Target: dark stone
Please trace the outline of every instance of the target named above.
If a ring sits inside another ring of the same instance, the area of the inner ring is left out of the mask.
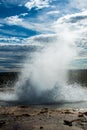
[[[5,121],[0,121],[0,127],[2,127],[5,123]]]
[[[82,113],[86,116],[87,116],[87,112]]]
[[[43,126],[40,126],[40,129],[43,129]]]
[[[64,120],[64,125],[72,126],[72,122],[70,121]]]
[[[79,114],[78,117],[84,117],[84,115],[83,114]]]
[[[18,106],[21,108],[27,108],[29,106],[20,105],[22,106]]]
[[[22,116],[28,117],[32,116],[29,114],[22,114]]]

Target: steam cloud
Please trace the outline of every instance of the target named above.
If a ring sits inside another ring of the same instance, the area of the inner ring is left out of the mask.
[[[69,69],[70,63],[75,57],[77,55],[75,43],[76,37],[76,33],[74,36],[74,33],[69,30],[69,28],[64,30],[63,27],[61,27],[63,30],[59,33],[61,34],[57,33],[55,35],[51,36],[51,42],[49,39],[47,45],[40,51],[36,52],[33,56],[32,54],[32,60],[28,59],[29,56],[27,56],[27,58],[25,62],[24,67],[19,78],[19,81],[16,83],[15,92],[18,97],[18,100],[23,102],[27,102],[29,104],[35,104],[52,103],[66,101],[67,102],[79,101],[86,100],[87,98],[85,90],[83,89],[78,85],[68,85],[67,82],[67,70]],[[44,39],[47,39],[47,35],[46,38],[42,36],[39,37],[45,42],[42,43],[46,44]],[[40,42],[42,41],[37,41]]]
[[[71,61],[78,55],[78,51],[76,49],[76,42],[78,37],[79,39],[79,33],[77,36],[77,32],[73,29],[73,31],[67,24],[63,23],[64,24],[58,24],[58,28],[56,28],[56,26],[51,27],[54,29],[55,34],[43,35],[38,35],[38,37],[32,39],[33,42],[39,45],[43,45],[43,49],[39,50],[36,52],[32,54],[32,58],[30,60],[29,56],[30,57],[28,53],[27,55],[27,59],[26,57],[25,62],[21,71],[18,82],[15,83],[15,87],[14,88],[15,90],[13,96],[12,94],[8,96],[8,93],[6,97],[7,98],[3,98],[3,94],[1,94],[0,99],[5,100],[16,100],[23,103],[32,104],[40,104],[49,103],[66,102],[82,101],[86,101],[87,99],[87,94],[85,90],[79,85],[78,84],[70,85],[67,84],[67,70],[69,69]]]

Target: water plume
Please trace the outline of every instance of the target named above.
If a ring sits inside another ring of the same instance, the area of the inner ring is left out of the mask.
[[[9,100],[20,102],[23,104],[42,104],[59,103],[69,102],[86,101],[87,99],[87,93],[84,88],[82,88],[79,84],[75,84],[69,85],[67,81],[68,81],[68,72],[71,63],[78,54],[77,48],[76,45],[77,38],[79,38],[79,37],[75,31],[76,30],[70,30],[72,29],[68,26],[64,24],[63,23],[60,27],[58,23],[58,31],[56,27],[53,27],[55,34],[51,34],[47,35],[46,34],[42,35],[37,35],[39,36],[32,37],[32,41],[35,45],[35,43],[39,45],[41,44],[41,49],[39,49],[32,53],[31,58],[30,57],[30,53],[28,53],[24,62],[23,67],[19,76],[19,78],[17,82],[15,83],[14,88],[14,93],[10,94],[11,95],[5,93],[5,94],[1,93],[0,99],[6,101],[11,101]],[[6,98],[4,95],[6,94]]]
[[[77,54],[75,45],[76,35],[68,29],[64,29],[60,34],[58,33],[55,34],[51,40],[52,41],[48,41],[47,45],[45,45],[43,49],[39,51],[32,55],[32,60],[28,59],[29,56],[27,54],[27,58],[25,61],[24,66],[21,72],[21,74],[18,81],[15,86],[15,92],[17,96],[19,101],[28,103],[29,104],[37,104],[63,102],[68,102],[79,101],[83,100],[87,98],[86,93],[79,85],[68,85],[67,82],[68,78],[67,73],[70,66],[70,62],[75,58]],[[40,35],[40,38],[44,41],[46,42],[47,35],[46,38],[42,35]],[[45,44],[47,43],[42,42]],[[54,39],[55,37],[55,41]]]

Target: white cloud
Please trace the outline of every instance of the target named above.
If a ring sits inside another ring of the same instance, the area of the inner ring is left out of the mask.
[[[31,45],[29,44],[34,45],[35,45],[38,46],[36,45],[41,46],[46,46],[51,43],[54,42],[55,42],[56,38],[57,38],[56,34],[39,34],[41,35],[34,36],[27,38],[26,38],[21,42],[24,43]]]
[[[58,10],[55,10],[47,12],[48,15],[52,15],[59,14],[61,12]]]
[[[61,33],[65,31],[64,37],[65,36],[66,36],[70,39],[71,38],[71,34],[74,35],[75,38],[75,35],[77,40],[76,45],[78,47],[80,51],[84,49],[85,48],[87,48],[87,10],[79,13],[71,14],[70,14],[60,18],[55,22],[54,22],[53,26],[53,30],[55,27],[55,31],[60,34]],[[67,35],[66,32],[69,32]],[[61,28],[61,25],[63,27]],[[63,29],[64,30],[60,30],[62,29]],[[66,31],[67,30],[69,31]]]
[[[50,33],[58,34],[59,32],[59,34],[65,30],[65,32],[70,32],[67,34],[67,38],[69,36],[70,39],[71,35],[71,31],[73,36],[74,35],[79,36],[79,40],[81,41],[84,37],[86,37],[87,27],[87,10],[79,13],[65,15],[64,17],[58,18],[58,20],[53,23],[51,21],[50,24],[47,20],[45,24],[44,22],[42,23],[41,23],[37,21],[36,23],[34,22],[30,22],[25,20],[27,19],[23,19],[16,15],[16,16],[7,17],[5,20],[7,24],[21,26],[25,28],[34,30],[40,32],[42,34],[46,33],[44,34],[46,34],[45,37],[45,39],[43,40],[42,41],[40,35],[39,38],[37,37],[33,37],[33,39],[34,39],[38,42],[39,39],[40,42],[45,41],[49,39],[50,38],[46,38],[46,37],[47,34],[48,35]],[[26,39],[22,42],[29,43],[30,41],[34,41],[30,38]],[[86,42],[86,38],[85,38],[84,42],[82,42],[80,46],[82,47],[83,46],[85,47],[86,45],[85,40]],[[51,14],[54,12],[50,12]],[[61,30],[62,29],[64,30]],[[68,29],[70,30],[67,30]]]
[[[40,9],[45,7],[49,7],[50,0],[32,0],[28,1],[25,5],[25,7],[29,8],[27,9],[32,9],[33,7],[37,7],[35,8]]]
[[[70,28],[72,31],[76,31],[76,32],[80,33],[84,31],[84,33],[87,29],[86,27],[87,25],[87,10],[79,13],[71,14],[70,14],[60,18],[55,22],[54,21],[54,26],[57,25],[63,24],[67,24]]]
[[[70,3],[69,3],[71,7],[73,7],[79,9],[87,9],[87,0],[70,0]]]
[[[87,10],[77,13],[71,14],[69,14],[62,17],[58,19],[58,21],[59,23],[70,22],[72,23],[71,19],[72,20],[76,18],[77,18],[75,22],[82,20],[86,15],[87,17]],[[83,24],[84,26],[84,23]]]
[[[28,20],[21,18],[20,19],[18,15],[15,16],[13,16],[5,18],[5,23],[10,25],[14,25],[21,26],[25,28],[30,29],[35,31],[42,32],[43,30],[43,33],[48,32],[50,30],[51,31],[49,27],[51,26],[48,24],[45,25],[43,22],[42,24],[38,22],[35,23],[35,21],[33,22],[29,22]]]
[[[4,25],[0,24],[0,28],[1,27]]]
[[[23,21],[20,17],[19,19],[19,16],[16,15],[16,16],[7,17],[5,20],[8,24],[16,25],[22,22]]]
[[[24,13],[20,14],[20,16],[25,16],[29,14],[27,13]]]
[[[48,17],[45,18],[44,14],[42,18],[42,19],[46,19],[44,23],[39,21],[39,17],[42,17],[40,16],[42,15],[38,16],[38,20],[34,21],[35,20],[34,17],[31,23],[29,20],[25,19],[19,17],[22,15],[17,16],[17,15],[15,16],[7,17],[5,20],[6,23],[10,25],[14,25],[21,26],[25,28],[34,30],[40,32],[42,34],[46,34],[44,40],[41,40],[41,38],[42,37],[36,38],[38,37],[33,37],[33,41],[31,38],[25,39],[21,42],[24,43],[22,42],[29,43],[31,41],[33,42],[35,38],[35,42],[36,40],[38,44],[38,40],[40,40],[42,41],[40,42],[47,40],[46,36],[49,32],[51,33],[55,33],[53,34],[57,33],[57,34],[62,32],[64,30],[65,32],[68,32],[67,37],[68,38],[72,37],[71,36],[71,32],[73,36],[74,35],[76,35],[77,36],[78,34],[80,42],[84,37],[85,39],[80,45],[80,47],[84,47],[87,46],[86,40],[87,24],[87,10],[85,10],[85,11],[77,13],[65,15],[64,17],[58,18],[58,20],[54,22],[53,22],[49,19],[48,18]],[[54,10],[47,12],[46,13],[46,17],[47,15],[51,15],[55,14],[55,15],[60,13],[60,12],[56,10],[52,11]],[[41,1],[39,0],[30,7],[28,8],[32,8],[32,7],[37,5],[34,4],[36,4],[39,6],[37,6],[39,9],[40,3]],[[24,16],[28,14],[23,14]],[[70,30],[66,31],[68,27],[68,29]],[[49,1],[47,0],[48,1],[43,1],[45,2]],[[45,5],[44,3],[43,6]],[[30,2],[32,2],[31,0]],[[33,2],[35,2],[34,0]],[[64,29],[62,30],[60,29]],[[50,21],[52,22],[49,22]],[[64,27],[61,27],[62,26]]]
[[[6,43],[19,43],[21,40],[19,38],[15,37],[0,37],[0,44],[1,42]]]

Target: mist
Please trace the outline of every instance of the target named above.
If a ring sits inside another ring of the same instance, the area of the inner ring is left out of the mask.
[[[85,101],[87,98],[85,90],[79,85],[78,84],[68,85],[67,81],[68,79],[68,72],[71,63],[78,54],[78,52],[76,48],[76,44],[75,43],[77,38],[75,33],[66,28],[64,29],[62,28],[60,33],[57,32],[59,31],[55,31],[56,33],[55,35],[51,35],[51,40],[48,40],[47,36],[43,35],[37,36],[41,39],[39,42],[38,40],[39,45],[42,39],[42,41],[44,45],[43,49],[42,49],[38,51],[33,54],[31,60],[29,58],[29,54],[27,54],[27,58],[26,58],[24,63],[23,68],[21,71],[18,82],[15,85],[15,92],[16,96],[20,102],[24,102],[28,104],[36,104],[53,103],[64,102],[68,102]],[[47,42],[46,44],[46,40],[47,38]]]
[[[20,74],[18,80],[14,85],[14,92],[1,92],[0,95],[0,100],[5,101],[14,101],[23,104],[42,104],[61,103],[72,102],[87,101],[87,94],[86,89],[81,87],[81,85],[76,83],[70,84],[68,84],[68,70],[72,67],[72,63],[78,55],[77,40],[79,40],[80,35],[76,30],[72,30],[71,27],[66,24],[59,24],[57,25],[52,27],[55,33],[51,34],[43,34],[30,38],[32,39],[32,43],[40,46],[41,47],[32,53],[27,53],[22,65],[22,69],[20,70]]]

